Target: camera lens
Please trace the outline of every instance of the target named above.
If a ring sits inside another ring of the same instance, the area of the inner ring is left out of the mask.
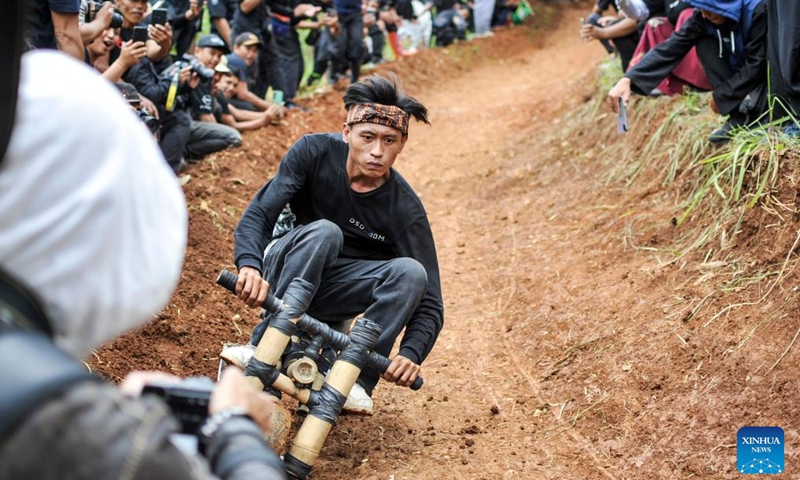
[[[156,118],[150,115],[147,111],[142,108],[137,108],[136,111],[139,118],[148,128],[152,133],[156,133],[159,129],[159,120]]]
[[[197,62],[192,65],[192,70],[196,73],[202,78],[207,80],[212,79],[214,74],[214,70],[206,66],[201,63]]]

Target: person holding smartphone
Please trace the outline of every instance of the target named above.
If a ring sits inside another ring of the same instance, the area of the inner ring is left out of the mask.
[[[145,42],[131,40],[123,43],[120,47],[120,54],[114,62],[109,65],[108,61],[110,52],[117,44],[119,40],[119,30],[114,28],[107,28],[103,34],[87,46],[87,63],[100,72],[108,80],[114,83],[120,81],[127,70],[136,65],[146,56],[147,50]]]
[[[150,6],[147,0],[115,0],[115,4],[119,12],[123,17],[123,24],[120,30],[120,34],[123,41],[128,41],[133,39],[133,28],[143,23],[145,18],[148,14]],[[148,37],[146,41],[147,49],[147,57],[154,62],[158,62],[167,57],[172,46],[173,36],[173,31],[169,24],[164,25],[144,25],[147,29]],[[112,53],[112,58],[115,59],[119,52]]]
[[[711,143],[724,143],[730,140],[732,131],[760,117],[760,105],[746,101],[760,87],[767,75],[766,57],[767,19],[767,3],[760,0],[717,1],[705,0],[683,0],[696,10],[678,31],[644,55],[640,61],[630,68],[607,94],[614,113],[619,111],[619,98],[627,102],[632,93],[647,95],[661,83],[694,47],[713,90],[709,106],[713,112],[729,116],[723,126],[711,133],[708,138]]]

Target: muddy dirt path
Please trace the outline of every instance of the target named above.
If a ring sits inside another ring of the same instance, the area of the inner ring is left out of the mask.
[[[537,15],[523,26],[498,31],[494,37],[430,51],[380,67],[380,73],[395,69],[410,93],[429,107],[433,127],[412,124],[409,142],[396,165],[426,204],[437,244],[445,304],[445,328],[422,370],[427,385],[417,393],[383,384],[375,392],[376,415],[372,417],[343,416],[328,438],[314,469],[314,479],[331,480],[672,479],[702,476],[736,478],[736,429],[746,425],[783,425],[788,441],[798,443],[797,375],[800,359],[790,351],[800,318],[800,275],[789,270],[771,298],[761,303],[761,283],[738,277],[740,266],[777,272],[796,235],[792,224],[766,240],[741,234],[725,254],[731,261],[711,272],[697,268],[712,252],[697,252],[674,263],[673,240],[703,226],[704,218],[678,228],[670,222],[683,195],[681,182],[694,182],[692,173],[664,188],[657,164],[632,185],[608,180],[608,173],[619,159],[608,158],[604,143],[626,141],[615,134],[612,116],[589,109],[597,67],[603,59],[602,47],[578,39],[578,20],[587,10],[535,3]],[[280,125],[245,134],[244,145],[189,167],[190,181],[184,188],[190,215],[190,232],[182,278],[168,306],[153,323],[98,350],[88,363],[113,381],[136,369],[164,370],[180,375],[215,375],[223,342],[246,342],[257,321],[255,312],[212,283],[218,272],[231,266],[233,230],[252,196],[272,176],[283,153],[301,134],[340,130],[344,115],[339,91],[305,100],[313,111],[293,114]],[[758,216],[741,229],[759,233]],[[799,449],[787,449],[787,458],[797,462]],[[749,301],[749,308],[728,308],[732,303]],[[727,278],[736,289],[717,288]]]
[[[377,416],[368,422],[346,419],[340,432],[333,435],[332,445],[344,440],[352,421],[369,430],[378,421],[374,435],[390,445],[351,460],[359,468],[358,478],[430,479],[445,478],[581,478],[554,460],[557,455],[581,456],[588,472],[605,472],[593,445],[577,431],[570,430],[557,447],[536,445],[529,419],[546,404],[539,394],[538,380],[529,374],[527,365],[504,339],[509,328],[505,313],[517,287],[515,278],[526,270],[542,268],[540,260],[528,264],[526,259],[553,255],[552,263],[569,263],[575,252],[566,249],[548,224],[547,207],[555,193],[546,182],[533,186],[524,200],[530,212],[540,212],[541,229],[529,224],[525,229],[537,232],[534,237],[516,238],[518,228],[508,205],[516,203],[490,178],[497,175],[507,178],[535,169],[552,167],[537,163],[537,138],[544,140],[564,105],[574,100],[598,63],[600,53],[575,35],[580,11],[565,11],[555,26],[535,47],[531,44],[509,45],[517,51],[460,78],[432,84],[422,92],[412,92],[430,109],[433,126],[412,125],[410,139],[397,167],[418,191],[428,210],[437,243],[446,307],[446,326],[432,354],[423,367],[427,386],[417,394],[383,386],[376,391]],[[354,478],[327,474],[326,469],[339,470],[323,461],[316,471],[320,478]],[[511,238],[514,245],[510,250],[497,240]],[[520,260],[517,249],[528,249]]]

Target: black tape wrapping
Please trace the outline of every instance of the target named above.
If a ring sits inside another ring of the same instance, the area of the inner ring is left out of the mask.
[[[349,334],[351,344],[357,344],[363,346],[365,349],[370,350],[376,345],[382,331],[382,327],[377,323],[362,316],[356,323],[351,330],[350,335]]]
[[[294,457],[289,453],[285,453],[283,461],[284,470],[289,474],[290,478],[294,478],[304,480],[308,477],[311,471],[311,466]]]
[[[380,325],[367,319],[361,318],[350,332],[350,343],[339,355],[336,362],[342,361],[351,364],[361,371],[367,363],[369,350],[377,343],[381,330]],[[334,388],[326,382],[317,393],[313,395],[308,404],[310,408],[309,414],[333,425],[335,424],[348,396]]]
[[[310,333],[312,336],[321,335],[329,345],[338,350],[344,349],[349,342],[348,336],[329,327],[310,316],[303,314],[298,320],[297,325],[300,330]],[[217,279],[217,283],[231,292],[235,294],[235,287],[238,277],[237,275],[229,271],[223,270],[219,275]],[[375,352],[370,352],[368,362],[381,373],[385,373],[391,363],[390,360]],[[270,294],[261,306],[274,315],[278,313],[285,307],[280,300]],[[413,390],[418,390],[423,386],[423,381],[422,377],[418,377],[410,388]],[[301,279],[294,279],[297,281],[308,283]]]
[[[312,392],[308,405],[310,409],[309,415],[313,416],[332,425],[336,424],[339,415],[347,399],[347,396],[338,391],[330,385],[326,383],[322,385],[319,391]]]
[[[312,336],[321,336],[329,345],[338,350],[345,348],[349,342],[349,337],[345,334],[332,329],[327,325],[304,314],[297,322],[297,326],[302,330],[308,333]]]
[[[380,335],[381,329],[380,325],[365,318],[362,318],[355,324],[350,333],[350,344],[340,353],[338,360],[344,361],[355,366],[362,371],[366,365],[369,358],[369,352],[377,342]]]
[[[296,324],[284,315],[274,315],[269,321],[269,327],[276,329],[282,333],[290,337],[297,334],[298,330]]]
[[[294,278],[285,292],[282,306],[270,321],[270,327],[277,329],[286,335],[291,336],[297,334],[297,328],[295,320],[303,316],[311,301],[315,290],[311,283],[301,278]]]
[[[254,357],[249,360],[244,372],[245,376],[250,376],[258,378],[261,383],[266,387],[272,386],[279,377],[280,373],[276,367],[265,363]]]
[[[283,306],[278,315],[282,316],[285,315],[289,318],[299,318],[304,314],[312,300],[313,296],[316,292],[316,288],[309,282],[299,277],[292,280],[283,296]]]

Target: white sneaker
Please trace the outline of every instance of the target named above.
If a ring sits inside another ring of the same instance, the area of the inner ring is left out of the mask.
[[[248,344],[244,345],[234,345],[226,347],[223,350],[220,354],[219,357],[230,365],[234,365],[244,370],[249,361],[253,356],[255,352],[255,346]]]
[[[343,413],[349,413],[363,415],[373,415],[373,401],[372,399],[361,386],[356,383],[353,386],[343,407]]]

